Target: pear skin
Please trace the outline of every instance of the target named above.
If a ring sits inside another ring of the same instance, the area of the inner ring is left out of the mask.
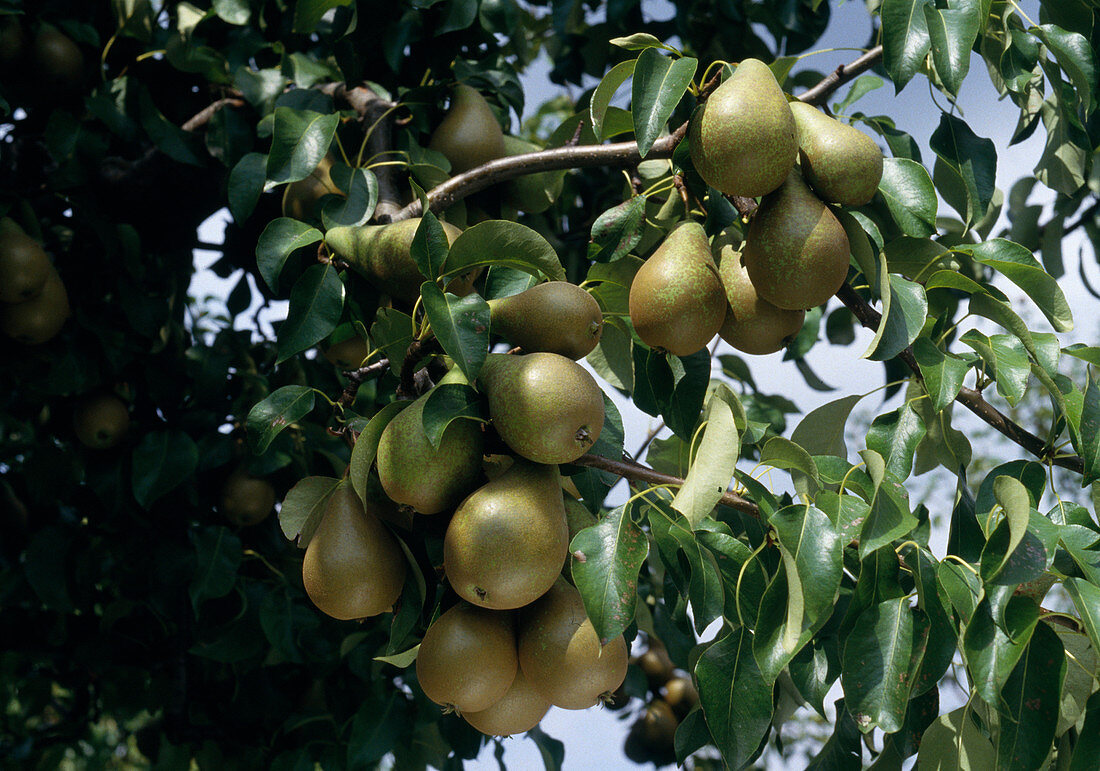
[[[715,90],[693,116],[689,128],[690,152],[693,164],[700,175],[709,185],[728,195],[756,197],[770,192],[781,185],[795,163],[798,151],[797,133],[793,116],[785,97],[769,67],[757,59],[744,59],[732,75]]]
[[[797,102],[790,105],[798,129],[800,163],[803,176],[819,197],[825,201],[848,206],[859,206],[870,202],[876,192],[883,173],[883,157],[880,149],[873,139],[862,131],[838,121],[808,104]]]
[[[401,594],[407,569],[404,554],[391,533],[373,512],[366,509],[350,483],[345,480],[333,492],[326,505],[322,518],[307,547],[303,561],[303,584],[312,602],[323,612],[335,618],[345,620],[359,619],[377,615],[390,610]]]
[[[764,355],[782,350],[801,329],[806,311],[782,309],[763,299],[756,292],[742,263],[742,255],[730,244],[722,244],[719,255],[719,270],[728,303],[725,320],[719,333],[720,337],[736,349],[754,355]]]
[[[131,424],[128,409],[125,403],[114,394],[96,394],[83,398],[74,412],[73,420],[74,432],[81,443],[90,449],[103,450],[117,446],[125,437]],[[270,506],[274,505],[274,492]]]
[[[759,296],[779,307],[792,310],[812,308],[826,302],[840,287],[846,278],[849,262],[849,243],[843,227],[835,215],[809,188],[795,169],[779,189],[763,197],[750,223],[743,253],[743,261],[751,281]]]
[[[25,345],[37,345],[45,343],[57,335],[71,314],[67,291],[56,269],[51,264],[48,276],[37,296],[27,301],[0,306],[0,327],[6,335]]]
[[[629,311],[632,324],[639,337],[650,347],[680,356],[690,355],[707,345],[719,331],[725,317],[726,301],[703,226],[694,222],[686,222],[672,231],[638,271],[633,280],[629,294]]]
[[[0,219],[0,303],[18,303],[33,299],[41,292],[50,274],[52,264],[40,245],[23,231],[13,220],[6,218]]]
[[[489,300],[492,332],[499,334],[526,352],[551,352],[576,360],[583,358],[594,349],[600,339],[603,326],[602,310],[593,296],[584,289],[565,281],[552,281],[537,285],[515,295]]]
[[[505,155],[503,132],[490,106],[477,90],[465,84],[458,84],[454,90],[450,107],[447,114],[434,131],[429,142],[429,148],[442,153],[451,163],[453,176]]]
[[[470,494],[458,507],[448,527],[444,541],[444,569],[449,582],[459,595],[475,605],[501,610],[521,607],[535,600],[551,586],[560,572],[568,550],[568,528],[557,466],[531,463],[518,459],[505,473]]]
[[[542,696],[526,677],[518,668],[510,688],[497,703],[485,710],[478,712],[466,712],[461,715],[469,725],[487,736],[509,736],[531,730],[538,724],[552,705],[546,698]]]
[[[329,176],[334,162],[332,155],[326,154],[311,173],[305,178],[292,183],[286,186],[282,200],[282,211],[284,216],[307,221],[316,214],[316,205],[325,194],[344,195]]]

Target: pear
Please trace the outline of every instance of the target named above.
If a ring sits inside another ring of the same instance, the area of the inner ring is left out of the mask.
[[[782,309],[759,297],[743,265],[741,253],[730,244],[721,244],[719,255],[719,273],[724,287],[728,305],[724,322],[719,333],[721,338],[735,348],[749,354],[762,355],[776,352],[784,348],[801,328],[805,317],[805,310]]]
[[[687,221],[672,231],[636,273],[629,291],[629,311],[632,324],[639,337],[650,347],[680,356],[690,355],[706,345],[718,332],[725,316],[726,301],[703,225]]]
[[[114,394],[99,394],[84,398],[73,413],[74,432],[81,443],[91,449],[109,449],[120,443],[129,429],[130,419],[126,404]],[[271,504],[275,504],[273,494]]]
[[[873,139],[862,131],[838,121],[808,104],[796,102],[790,105],[798,129],[800,162],[802,174],[818,196],[826,201],[847,206],[859,206],[870,202],[877,190],[883,171],[883,157],[880,149]]]
[[[575,285],[564,281],[552,281],[537,285],[515,295],[489,300],[492,331],[527,352],[551,352],[576,360],[584,357],[593,350],[600,339],[603,326],[602,309],[590,293]]]
[[[253,477],[242,468],[238,468],[231,473],[223,485],[219,505],[222,512],[231,523],[239,527],[253,526],[262,522],[271,514],[276,500],[275,488],[265,479]]]
[[[830,209],[815,196],[795,169],[779,189],[763,198],[750,223],[743,254],[744,265],[757,294],[780,308],[795,310],[811,308],[826,302],[840,287],[846,278],[849,261],[849,243],[843,227]]]
[[[325,348],[323,354],[326,360],[343,370],[351,370],[359,368],[371,352],[367,340],[357,334],[353,335]]]
[[[417,679],[424,693],[435,703],[465,713],[485,710],[502,700],[512,684],[518,669],[515,634],[511,614],[481,608],[459,603],[440,615],[428,628],[418,650],[416,662]]]
[[[563,187],[565,171],[548,171],[524,175],[506,182],[503,186],[503,199],[507,204],[520,211],[531,213],[540,213],[548,209],[559,196]],[[541,151],[540,146],[516,137],[505,135],[503,139],[505,156],[512,156]]]
[[[282,200],[282,211],[284,216],[306,221],[314,216],[316,204],[325,194],[344,195],[332,180],[330,173],[335,159],[330,154],[326,154],[314,169],[306,178],[294,182],[286,186]]]
[[[84,72],[84,57],[79,47],[68,37],[55,27],[49,24],[41,24],[34,41],[32,50],[33,66],[40,88],[68,92],[77,90],[82,84]]]
[[[498,434],[514,452],[537,463],[554,464],[571,462],[588,451],[598,438],[603,426],[604,416],[603,394],[592,375],[574,361],[554,353],[533,353],[524,355],[488,354],[478,381],[488,400],[490,417]]]
[[[595,705],[603,695],[614,691],[625,679],[628,663],[627,645],[621,634],[603,645],[587,615],[579,592],[563,578],[559,578],[548,592],[526,609],[521,619],[519,635],[519,663],[522,671],[540,693],[554,705],[567,709],[584,709]]]
[[[693,116],[689,128],[690,155],[696,170],[709,185],[728,195],[756,197],[770,192],[781,185],[795,163],[798,147],[795,122],[785,96],[768,66],[756,59],[744,59],[732,75],[715,90]]]
[[[51,262],[37,241],[26,234],[12,219],[6,217],[0,220],[0,302],[9,303],[18,303],[32,299],[40,293],[50,274]]]
[[[48,276],[37,296],[29,300],[0,307],[0,327],[7,335],[24,344],[35,345],[45,343],[57,334],[71,314],[67,292],[57,270],[50,264]]]
[[[379,480],[387,496],[396,503],[408,505],[421,514],[435,514],[454,506],[475,487],[481,475],[483,433],[478,422],[466,419],[453,420],[445,429],[438,447],[432,446],[423,428],[423,410],[431,392],[427,392],[399,413],[387,424],[380,437],[376,455]]]
[[[464,84],[457,84],[454,90],[449,111],[432,134],[428,148],[442,153],[450,162],[453,176],[497,158],[502,157],[505,153],[503,133],[501,127],[488,103],[477,90]]]
[[[407,568],[403,552],[390,532],[373,512],[365,508],[350,483],[346,480],[337,486],[327,503],[320,522],[308,544],[303,561],[303,584],[312,602],[324,613],[341,620],[359,619],[380,614],[390,609],[400,596],[403,587]]]
[[[466,712],[461,715],[470,726],[488,736],[508,736],[531,730],[539,723],[551,706],[550,702],[538,692],[521,670],[517,670],[513,682],[509,689],[499,701],[487,709],[477,712]]]
[[[458,507],[448,527],[444,541],[444,570],[451,585],[461,597],[479,606],[501,610],[521,607],[534,601],[552,585],[560,572],[568,550],[568,528],[557,466],[531,463],[517,459],[506,472],[469,495]]]
[[[385,225],[365,226],[340,226],[329,229],[325,236],[326,243],[357,272],[366,277],[384,293],[408,303],[413,303],[419,297],[421,284],[427,279],[420,271],[411,254],[411,246],[421,219],[413,218]],[[451,280],[446,290],[464,297],[472,291],[472,281],[480,273],[480,268]],[[441,222],[450,245],[462,231],[450,223]]]

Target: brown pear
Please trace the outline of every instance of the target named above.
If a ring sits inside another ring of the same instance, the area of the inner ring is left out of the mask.
[[[424,693],[435,703],[466,713],[476,713],[490,708],[506,695],[515,678],[518,668],[515,636],[511,614],[459,603],[439,616],[427,630],[418,650],[416,662],[417,679]]]
[[[517,294],[488,301],[491,314],[491,330],[527,352],[551,352],[576,360],[586,357],[600,341],[603,325],[602,310],[593,296],[584,289],[566,281],[552,281],[537,285]]]
[[[639,337],[652,348],[682,356],[693,354],[711,341],[722,325],[726,310],[726,300],[703,226],[694,222],[686,222],[671,232],[637,272],[631,285],[629,296],[629,311],[632,324]]]
[[[797,102],[790,105],[798,128],[800,165],[803,176],[819,197],[826,201],[847,206],[859,206],[870,202],[876,192],[883,173],[883,158],[881,150],[872,138],[858,129],[838,121],[808,104]]]
[[[584,709],[595,705],[603,695],[613,691],[625,680],[628,663],[627,645],[621,634],[603,645],[586,614],[579,592],[563,578],[559,578],[550,590],[524,611],[519,632],[519,660],[521,669],[537,690],[554,705],[567,709]]]
[[[303,562],[303,583],[310,598],[319,609],[332,617],[345,620],[359,619],[380,614],[391,609],[401,594],[407,568],[403,552],[391,533],[373,512],[366,509],[349,482],[343,481],[334,491],[327,503],[321,520],[307,547]]]
[[[51,261],[36,240],[29,236],[12,220],[6,217],[0,220],[0,302],[9,303],[20,303],[34,298],[41,292],[51,272]]]
[[[466,712],[461,715],[467,723],[485,735],[494,736],[508,736],[528,731],[538,724],[552,705],[530,682],[518,668],[510,688],[498,702],[487,709],[479,712]]]
[[[521,607],[535,600],[551,586],[560,572],[568,550],[568,529],[557,467],[517,459],[508,470],[469,495],[458,507],[448,527],[444,541],[444,569],[449,582],[458,594],[474,604],[493,609],[509,609]]]
[[[458,174],[505,155],[505,149],[502,129],[488,103],[477,90],[464,84],[457,84],[454,90],[448,112],[433,133],[428,148],[442,153],[450,161],[452,174]]]
[[[735,348],[746,353],[757,355],[769,354],[784,349],[801,328],[805,317],[805,311],[801,309],[795,310],[781,309],[758,296],[743,265],[741,253],[730,244],[722,244],[719,255],[719,271],[728,303],[725,320],[719,333],[721,338]]]
[[[26,345],[37,345],[47,342],[57,334],[71,314],[67,291],[56,269],[51,264],[48,276],[37,296],[27,301],[11,304],[4,304],[0,309],[0,328],[9,336]]]

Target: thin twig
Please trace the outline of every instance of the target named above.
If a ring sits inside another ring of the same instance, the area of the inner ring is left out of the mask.
[[[193,132],[206,126],[217,112],[227,106],[238,107],[242,107],[245,103],[243,98],[232,96],[219,99],[208,106],[182,124],[181,129],[187,132]]]
[[[883,45],[877,45],[849,64],[839,66],[831,73],[798,97],[800,101],[815,105],[820,105],[841,86],[871,68],[883,57]]]
[[[383,358],[371,364],[352,371],[344,372],[345,376],[349,381],[338,400],[339,405],[347,407],[353,403],[359,387],[369,379],[380,376],[390,369],[390,362],[388,358]]]

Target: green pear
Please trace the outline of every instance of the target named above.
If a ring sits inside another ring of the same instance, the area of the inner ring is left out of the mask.
[[[757,59],[744,59],[732,75],[715,90],[692,117],[689,133],[691,159],[700,176],[711,186],[728,195],[755,197],[771,192],[781,185],[795,163],[798,151],[797,133],[793,116],[785,97],[769,67]]]
[[[42,89],[70,92],[76,91],[82,84],[84,76],[84,55],[75,42],[51,24],[41,24],[32,46],[33,70]]]
[[[506,182],[503,186],[503,197],[505,202],[517,210],[532,213],[539,213],[548,209],[559,196],[563,187],[565,171],[548,171],[524,175]],[[516,137],[505,135],[503,139],[505,155],[510,156],[542,151],[540,146]]]
[[[37,345],[47,342],[59,332],[71,314],[67,291],[56,269],[51,264],[47,278],[37,296],[23,302],[0,305],[0,328],[5,334],[26,345]]]
[[[488,301],[491,314],[491,330],[527,352],[552,352],[576,360],[584,357],[593,350],[600,339],[603,326],[602,309],[590,293],[576,285],[563,281],[553,281],[537,285],[517,294]]]
[[[52,270],[51,262],[41,246],[21,229],[18,224],[9,218],[0,218],[0,302],[9,303],[20,303],[34,298],[41,292]]]
[[[741,253],[730,243],[720,245],[719,260],[719,271],[728,303],[725,320],[719,333],[721,338],[735,348],[746,353],[757,355],[769,354],[783,349],[801,328],[805,317],[805,309],[792,310],[779,308],[758,295],[743,265]]]
[[[501,610],[526,606],[547,591],[560,573],[568,551],[568,529],[558,470],[555,465],[543,465],[517,459],[506,472],[469,495],[458,507],[447,529],[444,541],[444,570],[450,584],[459,595],[475,605]]]
[[[672,231],[636,273],[629,291],[629,312],[632,324],[639,337],[650,347],[680,356],[690,355],[706,345],[718,332],[725,316],[726,300],[703,226],[694,222],[686,222]]]
[[[381,292],[411,304],[419,297],[421,284],[427,279],[420,271],[410,252],[413,240],[420,223],[419,217],[384,225],[364,226],[340,226],[329,229],[325,236],[326,243],[356,271],[376,285]],[[462,296],[471,293],[473,280],[480,273],[480,268],[452,279],[446,290]],[[462,230],[446,222],[441,222],[449,244],[454,242]]]
[[[883,172],[883,156],[876,142],[862,131],[838,121],[808,104],[797,102],[790,105],[798,130],[800,163],[803,176],[820,198],[826,201],[847,206],[858,206],[868,203],[874,196]]]
[[[335,159],[330,154],[326,154],[310,174],[305,178],[292,183],[286,186],[282,200],[282,211],[284,216],[306,221],[314,216],[317,203],[325,194],[344,195],[333,181],[330,174]]]
[[[849,261],[849,243],[843,227],[830,209],[816,197],[795,169],[778,190],[763,197],[750,223],[742,260],[757,294],[778,307],[792,310],[812,308],[825,302],[840,288],[846,278]]]
[[[421,514],[435,514],[454,506],[475,487],[481,476],[483,433],[478,422],[466,419],[453,420],[445,429],[438,447],[432,446],[423,428],[423,411],[431,390],[395,416],[386,426],[380,438],[376,455],[379,480],[387,496],[396,503],[408,505]]]
[[[489,354],[482,368],[478,381],[488,400],[490,417],[496,430],[506,444],[516,453],[538,463],[554,464],[571,462],[588,451],[598,438],[603,426],[604,405],[602,392],[589,372],[572,360],[554,353],[533,353],[524,355]]]
[[[345,480],[339,484],[327,502],[320,522],[307,546],[302,565],[304,587],[312,602],[323,612],[335,618],[344,620],[359,619],[380,614],[390,609],[401,595],[407,568],[404,554],[391,533],[373,511],[366,509],[350,483]]]
[[[453,175],[461,173],[494,159],[504,156],[505,149],[502,129],[488,103],[475,88],[460,83],[455,87],[449,111],[432,134],[428,148],[442,153],[450,161]]]

